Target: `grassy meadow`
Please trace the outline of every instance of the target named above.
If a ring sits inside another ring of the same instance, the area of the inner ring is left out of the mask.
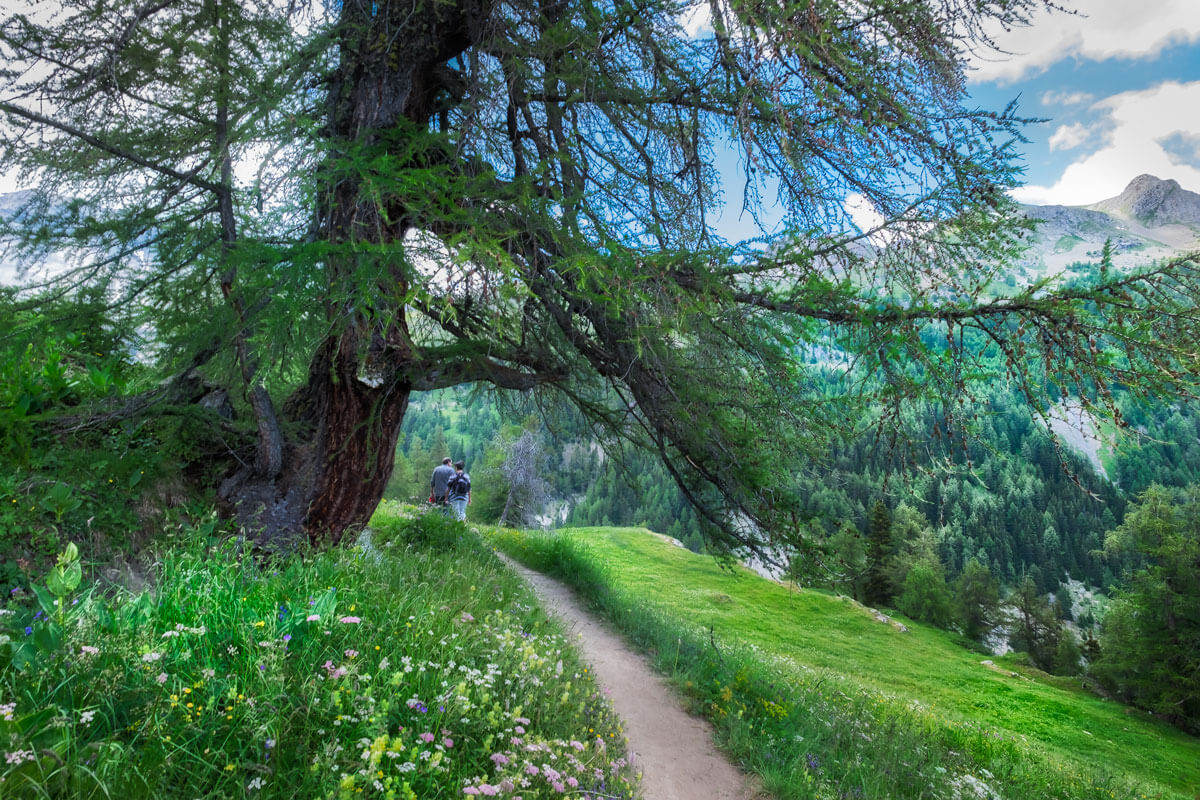
[[[498,532],[495,544],[534,567],[568,580],[606,614],[673,680],[696,710],[714,721],[724,746],[748,770],[760,774],[768,791],[780,798],[944,798],[1019,799],[1192,798],[1200,794],[1200,741],[1117,703],[1101,699],[1072,679],[1056,678],[1008,660],[972,651],[945,632],[903,620],[907,630],[879,621],[857,603],[822,592],[801,590],[771,582],[744,568],[727,569],[645,530],[590,528],[547,533]]]
[[[246,552],[241,542],[189,528],[164,547],[144,592],[97,586],[72,566],[3,600],[0,617],[0,798],[344,798],[579,797],[632,798],[636,791],[618,721],[556,623],[547,619],[523,583],[465,525],[385,504],[374,517],[371,544],[274,559]]]

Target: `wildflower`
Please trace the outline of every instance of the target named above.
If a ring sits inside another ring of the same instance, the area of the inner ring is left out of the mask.
[[[202,676],[207,679],[211,679],[215,677],[215,670],[206,668],[201,670]]]
[[[31,635],[33,631],[31,626],[27,626],[23,629],[26,636],[27,636]],[[17,751],[20,752],[22,751]]]
[[[311,614],[306,617],[306,622],[312,622],[319,621],[321,615],[317,614]]]
[[[565,785],[559,781],[555,781],[552,785],[554,791],[561,793],[565,792]]]
[[[80,648],[80,655],[95,655],[100,653],[99,648],[89,645],[82,645]]]
[[[10,765],[19,765],[27,761],[31,761],[35,760],[34,750],[18,750],[5,753],[6,763]]]
[[[261,776],[256,777],[247,784],[247,790],[250,791],[257,790],[263,787],[265,783]]]
[[[160,638],[166,639],[178,637],[180,635],[179,631],[175,630],[170,630],[163,633]]]
[[[168,675],[164,672],[156,676],[156,682],[161,685],[165,683],[168,679]]]
[[[509,763],[509,759],[502,753],[495,753],[490,756],[490,758],[497,767],[501,767]]]
[[[96,714],[96,710],[87,710],[80,713],[80,724],[89,725]]]
[[[419,737],[422,741],[426,743],[432,743],[435,738],[433,734],[428,732],[424,732],[419,735]]]
[[[487,784],[481,784],[479,787],[480,794],[488,796],[496,796],[499,792],[498,787]]]
[[[292,638],[291,634],[285,634],[282,638],[282,639],[285,643],[290,641]]]
[[[5,704],[0,704],[0,716],[2,716],[5,721],[12,721],[16,705],[15,703],[9,703]]]
[[[476,620],[470,613],[463,611],[460,617],[461,621],[466,622],[473,622]]]
[[[359,654],[357,650],[351,649],[344,650],[344,655],[349,658],[354,658]]]
[[[161,659],[162,654],[157,652],[149,652],[144,654],[141,658],[142,661],[146,663],[152,663],[157,661]]]
[[[454,747],[454,740],[448,737],[442,739],[442,742],[444,747],[448,749]]]
[[[253,624],[255,628],[262,628],[265,626],[265,622],[261,621],[257,621]]]
[[[227,763],[224,768],[225,771],[233,771],[237,768],[236,767],[233,763]]]
[[[362,621],[359,617],[353,616],[344,616],[339,618],[339,622],[343,624],[358,624]]]
[[[468,786],[463,789],[463,793],[467,795],[474,796],[479,795],[479,790],[474,787]]]
[[[576,740],[572,740],[569,745],[576,750],[581,752],[585,749],[584,745],[580,742]]]

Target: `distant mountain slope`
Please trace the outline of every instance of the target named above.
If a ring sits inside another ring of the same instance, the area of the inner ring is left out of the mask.
[[[1200,194],[1184,189],[1174,180],[1164,180],[1151,175],[1139,175],[1118,196],[1084,206],[1022,206],[1027,217],[1042,220],[1033,245],[1021,265],[1034,277],[1050,272],[1059,272],[1078,262],[1096,260],[1106,240],[1111,240],[1115,250],[1114,261],[1118,266],[1133,267],[1170,257],[1180,251],[1200,248]]]

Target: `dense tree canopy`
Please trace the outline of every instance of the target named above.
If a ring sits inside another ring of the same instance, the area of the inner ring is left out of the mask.
[[[228,513],[270,534],[300,530],[333,541],[370,514],[389,476],[396,437],[411,391],[481,381],[506,389],[547,388],[574,402],[605,434],[634,439],[660,455],[718,543],[759,545],[774,532],[797,529],[794,490],[770,466],[824,451],[831,436],[892,427],[912,399],[955,407],[982,379],[1009,379],[1041,414],[1062,394],[1119,415],[1111,390],[1190,392],[1195,378],[1195,264],[1185,259],[1134,275],[1106,271],[1085,286],[1035,285],[1005,298],[990,291],[991,278],[1021,246],[1025,231],[1004,191],[1018,181],[1012,146],[1019,119],[966,106],[964,63],[969,50],[988,47],[988,26],[1021,24],[1041,0],[790,0],[784,3],[554,0],[349,0],[323,8],[266,0],[60,0],[11,15],[0,29],[5,68],[3,158],[41,189],[6,225],[17,254],[31,265],[55,255],[70,261],[49,292],[99,291],[147,342],[139,356],[206,397],[228,390],[236,416],[211,418],[229,444],[229,467],[218,489]],[[753,242],[729,243],[714,234],[713,217],[724,202],[783,220]],[[747,173],[743,198],[719,197],[712,152],[734,143]],[[846,210],[851,199],[875,209],[883,221],[872,231],[859,231]],[[122,398],[122,414],[156,414],[151,402]],[[682,21],[705,14],[709,25],[693,36]],[[13,302],[37,305],[47,296],[30,290]],[[814,367],[838,377],[834,384],[810,380]]]
[[[1135,555],[1141,563],[1126,576],[1126,583],[1104,620],[1100,659],[1093,670],[1101,680],[1129,700],[1162,715],[1193,733],[1200,731],[1200,485],[1174,490],[1154,485],[1141,495],[1138,504],[1105,540],[1105,554],[1120,556]]]

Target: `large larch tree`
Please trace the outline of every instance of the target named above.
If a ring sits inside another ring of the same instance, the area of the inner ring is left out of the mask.
[[[207,411],[229,448],[217,492],[227,513],[267,536],[302,531],[314,542],[335,542],[370,516],[389,477],[398,432],[411,392],[480,381],[510,391],[543,388],[575,404],[605,434],[631,438],[660,454],[718,544],[760,546],[777,532],[800,529],[785,471],[841,434],[893,430],[907,402],[939,403],[951,418],[980,380],[1012,380],[1042,413],[1063,393],[1120,420],[1113,390],[1190,392],[1196,372],[1195,264],[1186,258],[1134,274],[1109,270],[1087,285],[1038,284],[1003,297],[991,281],[1021,249],[1029,230],[1005,192],[1018,182],[1016,112],[972,109],[963,86],[968,55],[990,47],[987,31],[1025,23],[1043,0],[710,0],[346,0],[320,5],[278,0],[57,0],[11,14],[0,28],[4,62],[3,163],[38,189],[4,227],[11,254],[33,267],[51,257],[67,261],[44,287],[24,289],[12,302],[33,305],[89,287],[144,340],[137,355],[165,380],[96,414],[148,415],[227,393],[235,417]],[[734,151],[746,176],[741,197],[722,197],[714,153]],[[723,209],[763,223],[744,243],[722,240],[713,222]],[[880,222],[862,231],[847,209],[869,207]]]

